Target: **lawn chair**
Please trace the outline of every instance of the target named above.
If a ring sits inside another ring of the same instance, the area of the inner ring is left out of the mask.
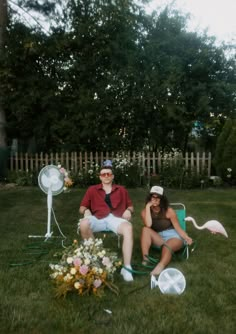
[[[170,205],[175,211],[181,227],[185,232],[186,230],[186,224],[185,220],[186,216],[186,209],[184,204],[182,203],[170,203]],[[181,251],[181,256],[186,258],[187,260],[189,257],[189,248],[187,244],[184,244],[183,249],[177,252],[180,253]],[[161,248],[157,246],[153,245],[152,248],[161,250]]]
[[[117,234],[112,231],[108,230],[103,230],[105,231],[98,232],[96,233],[101,233],[103,234],[103,238],[107,237],[108,236],[117,237],[117,247],[120,248],[121,240],[121,235]]]
[[[96,234],[103,234],[103,238],[105,238],[107,236],[112,236],[117,237],[117,245],[119,249],[120,247],[120,243],[121,235],[117,234],[112,231],[108,230],[102,230],[104,231],[96,232]],[[80,233],[80,223],[79,225],[80,219],[84,218],[84,215],[83,217],[79,219],[77,231],[78,236]]]
[[[186,220],[185,222],[186,214],[186,209],[184,204],[182,203],[170,203],[170,205],[175,211],[179,222],[181,227],[185,232],[186,230]],[[182,256],[186,256],[186,259],[190,258],[189,257],[189,249],[188,244],[185,244],[183,247],[183,249]]]

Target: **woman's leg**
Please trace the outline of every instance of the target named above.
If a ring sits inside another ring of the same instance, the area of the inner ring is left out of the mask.
[[[168,246],[166,247],[164,244],[161,251],[161,257],[160,261],[150,274],[153,275],[159,275],[164,268],[169,264],[172,258],[172,251],[173,252],[175,252],[181,249],[183,245],[183,241],[177,238],[173,238],[168,240],[164,243]]]
[[[149,250],[152,244],[157,246],[161,246],[164,242],[164,241],[157,232],[156,232],[152,229],[148,227],[143,227],[141,235],[141,246],[143,261],[147,260],[148,259],[144,256],[149,254]]]

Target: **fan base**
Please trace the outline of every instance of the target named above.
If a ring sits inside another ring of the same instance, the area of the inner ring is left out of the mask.
[[[50,238],[63,238],[60,236],[52,236],[52,232],[50,235],[29,235],[28,238],[45,238],[45,240],[49,239]]]

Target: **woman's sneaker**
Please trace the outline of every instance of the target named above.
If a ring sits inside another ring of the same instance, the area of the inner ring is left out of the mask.
[[[125,268],[123,267],[121,270],[120,274],[122,275],[124,280],[128,282],[129,282],[133,281],[133,277],[131,273]],[[132,269],[130,268],[132,267],[128,268],[128,269]]]

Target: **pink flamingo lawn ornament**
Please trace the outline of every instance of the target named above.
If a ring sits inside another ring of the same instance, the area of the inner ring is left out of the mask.
[[[204,229],[208,229],[209,230],[214,234],[219,233],[225,236],[226,237],[228,237],[228,235],[225,229],[221,223],[216,220],[212,220],[208,221],[204,224],[202,226],[198,226],[194,218],[190,217],[186,217],[185,220],[186,221],[191,221],[196,228],[200,230]]]

